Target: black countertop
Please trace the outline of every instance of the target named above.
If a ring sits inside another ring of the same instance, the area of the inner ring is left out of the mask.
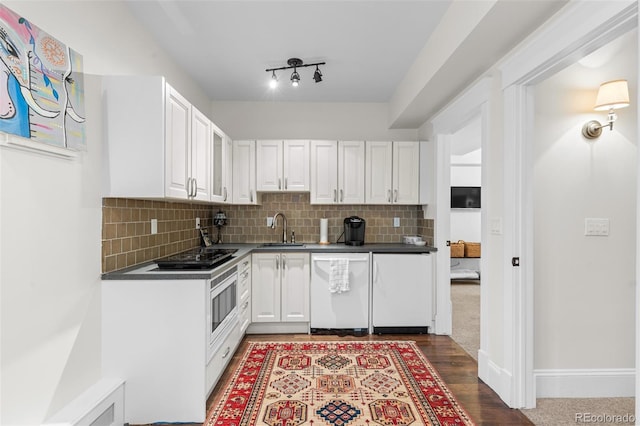
[[[423,254],[437,251],[436,247],[426,246],[420,246],[398,243],[370,243],[359,246],[348,246],[342,243],[324,244],[308,243],[265,246],[262,242],[252,244],[224,244],[214,245],[219,249],[238,249],[232,260],[220,266],[208,270],[176,271],[158,270],[156,263],[152,261],[120,270],[102,274],[102,280],[156,280],[185,279],[189,280],[210,279],[236,265],[246,256],[252,253],[269,252],[282,252],[335,253],[373,253],[402,254]]]

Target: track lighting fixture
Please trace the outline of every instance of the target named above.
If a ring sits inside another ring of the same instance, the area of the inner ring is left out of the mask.
[[[290,79],[293,87],[298,87],[300,80],[300,75],[297,70],[297,68],[302,68],[306,67],[315,66],[316,68],[313,77],[314,81],[317,83],[321,82],[323,75],[319,68],[320,65],[324,65],[327,63],[323,62],[308,64],[304,64],[302,60],[298,58],[290,58],[287,62],[288,66],[266,69],[265,72],[272,72],[272,76],[270,82],[270,88],[276,88],[278,79],[275,71],[293,69]]]

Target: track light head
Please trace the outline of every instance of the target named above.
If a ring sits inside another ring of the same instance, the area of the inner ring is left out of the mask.
[[[277,87],[278,83],[278,79],[275,73],[275,70],[273,70],[272,76],[269,84],[272,89],[274,89]]]
[[[318,83],[322,81],[322,74],[319,69],[317,64],[316,66],[316,70],[315,70],[313,78],[316,83]]]
[[[293,87],[297,87],[299,85],[300,77],[298,73],[294,67],[294,71],[291,76],[291,82]]]

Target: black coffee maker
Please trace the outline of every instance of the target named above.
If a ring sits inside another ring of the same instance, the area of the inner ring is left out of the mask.
[[[356,216],[352,216],[344,219],[344,240],[346,245],[359,246],[364,244],[365,236],[365,231],[366,221],[362,218]]]

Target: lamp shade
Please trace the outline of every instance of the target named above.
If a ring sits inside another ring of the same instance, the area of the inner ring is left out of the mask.
[[[598,111],[622,108],[629,106],[629,100],[628,85],[626,80],[617,80],[606,82],[601,84],[598,92],[594,110]]]

